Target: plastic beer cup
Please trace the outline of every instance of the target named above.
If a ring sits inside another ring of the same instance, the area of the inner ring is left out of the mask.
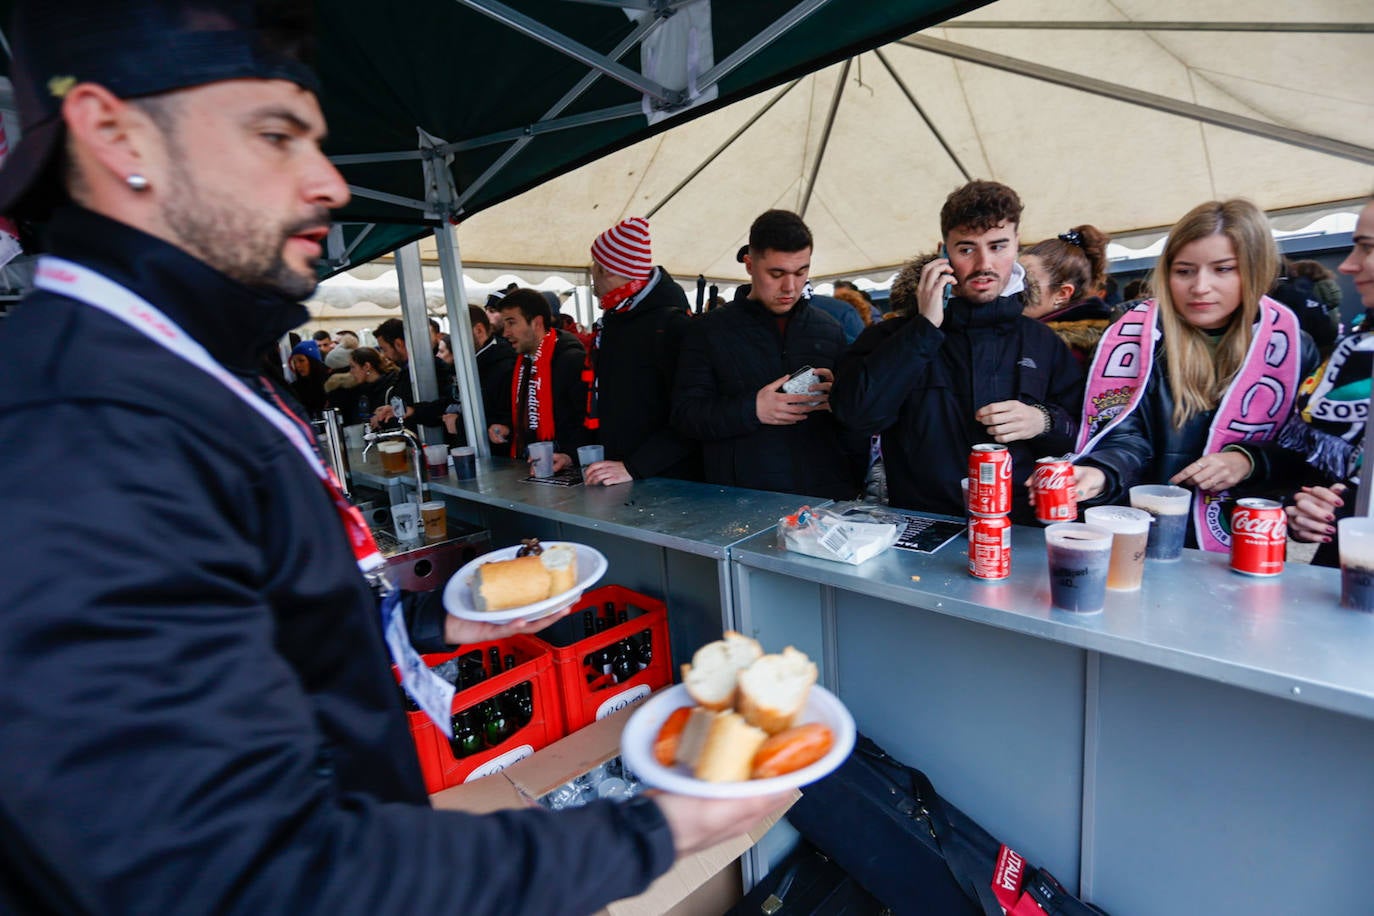
[[[462,446],[451,449],[451,455],[455,474],[458,479],[471,479],[476,476],[476,449],[470,446]]]
[[[1099,506],[1085,510],[1084,519],[1088,525],[1109,530],[1114,535],[1106,588],[1116,590],[1135,590],[1141,586],[1147,543],[1153,517],[1143,510],[1117,506]]]
[[[1367,612],[1374,612],[1374,517],[1343,518],[1337,522],[1339,557],[1341,572],[1341,607]]]
[[[1063,610],[1084,613],[1098,612],[1104,608],[1108,570],[1112,550],[1113,536],[1111,531],[1082,523],[1056,523],[1045,528],[1052,605]]]
[[[1155,519],[1148,536],[1146,559],[1170,561],[1180,559],[1187,532],[1192,493],[1184,488],[1168,485],[1138,485],[1130,488],[1130,502],[1132,507],[1146,511]]]
[[[540,477],[549,477],[553,475],[553,465],[554,443],[550,441],[529,443],[527,450],[528,454],[533,463],[533,476]]]
[[[598,444],[582,446],[577,449],[578,461],[581,467],[584,480],[587,468],[592,464],[604,460],[604,447]]]
[[[377,450],[381,460],[382,469],[385,474],[401,474],[407,471],[406,443],[394,440],[388,440],[378,443]]]

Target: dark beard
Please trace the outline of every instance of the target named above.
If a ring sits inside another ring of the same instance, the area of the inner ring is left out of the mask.
[[[295,301],[306,300],[315,290],[319,282],[313,272],[307,275],[297,274],[285,262],[283,254],[285,243],[297,233],[329,224],[328,211],[321,208],[312,217],[275,230],[264,220],[232,202],[216,199],[198,191],[181,158],[174,155],[166,203],[163,208],[163,217],[183,248],[200,260],[229,277],[249,287],[281,295]]]

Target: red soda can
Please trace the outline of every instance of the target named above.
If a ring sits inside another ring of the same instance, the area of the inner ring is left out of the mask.
[[[1078,518],[1074,468],[1071,462],[1064,459],[1046,457],[1037,460],[1032,480],[1032,490],[1034,494],[1036,519],[1040,523],[1046,525],[1062,522],[1072,522]]]
[[[968,510],[971,515],[995,516],[1010,514],[1012,497],[1011,477],[1012,473],[1012,458],[1006,446],[992,443],[974,445],[970,455],[968,465]]]
[[[1012,524],[1006,515],[990,516],[975,515],[970,517],[968,529],[969,547],[969,571],[972,576],[986,580],[1000,580],[1009,577],[1011,562],[1011,536]]]
[[[1240,573],[1256,576],[1275,576],[1283,571],[1286,553],[1287,533],[1286,513],[1278,501],[1260,498],[1246,498],[1238,501],[1231,518],[1232,541],[1231,552],[1231,568]]]

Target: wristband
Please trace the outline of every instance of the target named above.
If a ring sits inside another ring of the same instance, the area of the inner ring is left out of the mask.
[[[1043,414],[1044,420],[1044,427],[1040,435],[1045,435],[1050,433],[1053,429],[1054,425],[1053,416],[1049,408],[1043,404],[1037,403],[1033,405]]]

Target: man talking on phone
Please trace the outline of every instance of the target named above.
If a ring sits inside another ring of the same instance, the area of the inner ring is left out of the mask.
[[[1066,453],[1073,447],[1083,393],[1083,373],[1071,352],[1050,329],[1021,315],[1025,273],[1017,261],[1022,202],[1012,189],[994,181],[973,181],[950,194],[941,210],[942,253],[923,268],[918,285],[916,313],[867,328],[838,365],[830,402],[836,417],[853,434],[881,434],[889,501],[892,506],[960,516],[966,511],[960,485],[972,445],[985,442],[1005,443],[1013,455],[1013,481],[1029,479],[1037,458]],[[1024,486],[1015,486],[1012,521],[1024,524],[1034,521]]]
[[[811,306],[805,293],[812,257],[813,237],[799,215],[788,211],[769,210],[753,221],[743,262],[752,282],[737,288],[734,301],[693,321],[682,348],[674,393],[673,424],[682,435],[702,441],[706,482],[837,499],[852,498],[858,490],[858,461],[847,454],[828,402],[834,364],[846,344],[837,320]]]
[[[727,802],[666,795],[555,812],[534,809],[476,816],[430,808],[388,658],[416,662],[370,533],[314,449],[308,419],[285,391],[257,370],[263,350],[305,319],[331,211],[347,202],[347,185],[320,149],[325,128],[312,74],[300,61],[299,13],[269,24],[250,3],[227,0],[20,0],[7,34],[23,137],[0,170],[0,213],[47,223],[33,291],[0,324],[0,347],[13,356],[0,369],[0,469],[11,536],[0,562],[0,913],[582,914],[641,891],[682,853],[747,831],[778,799]],[[513,628],[483,623],[443,631],[456,643],[499,636]]]

